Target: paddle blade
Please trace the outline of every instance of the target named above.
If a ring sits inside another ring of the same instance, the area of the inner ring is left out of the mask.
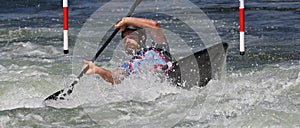
[[[60,98],[58,96],[65,90],[63,89],[59,91],[58,91],[51,95],[47,97],[44,101],[51,100],[56,100]]]
[[[66,88],[62,89],[61,90],[54,93],[46,98],[45,99],[44,101],[48,101],[53,100],[57,101],[58,100],[67,100],[67,99],[66,97],[70,95],[73,91],[74,86],[75,84],[73,83],[77,82],[76,83],[78,82],[74,81],[71,86],[70,86]]]

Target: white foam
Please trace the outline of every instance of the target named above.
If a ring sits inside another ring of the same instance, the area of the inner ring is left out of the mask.
[[[283,63],[276,66],[272,65],[263,65],[262,70],[250,71],[237,71],[233,73],[228,74],[224,81],[210,81],[208,85],[204,87],[200,94],[198,98],[197,103],[192,109],[190,114],[185,118],[198,121],[213,120],[214,125],[222,122],[222,127],[230,126],[230,122],[224,124],[222,121],[234,119],[241,116],[249,117],[243,113],[248,113],[249,110],[255,112],[257,108],[268,110],[275,110],[280,111],[286,113],[292,113],[299,112],[299,108],[297,108],[297,104],[300,102],[298,96],[299,89],[300,65],[287,63]],[[290,120],[290,118],[285,118],[284,121]]]
[[[298,76],[296,80],[296,84],[300,84],[300,73],[299,71]]]
[[[1,128],[5,128],[7,124],[10,120],[10,117],[8,116],[0,116],[0,126]]]
[[[2,97],[1,100],[0,104],[1,104],[0,110],[9,110],[19,108],[37,108],[44,107],[44,104],[42,104],[43,99],[40,97],[33,97],[29,96],[30,94],[21,93],[24,91],[16,90],[21,92],[8,93],[9,96],[5,97]],[[4,98],[6,99],[3,99]]]
[[[7,70],[7,68],[2,65],[0,65],[0,71],[2,72],[6,72]]]

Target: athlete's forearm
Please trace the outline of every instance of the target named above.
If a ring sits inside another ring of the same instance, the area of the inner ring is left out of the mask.
[[[94,72],[100,76],[106,81],[110,83],[114,84],[114,80],[113,77],[112,72],[103,68],[99,67],[98,67],[96,71]]]
[[[127,25],[132,25],[142,28],[160,28],[159,24],[155,21],[150,19],[141,18],[129,17],[124,17],[123,19]]]

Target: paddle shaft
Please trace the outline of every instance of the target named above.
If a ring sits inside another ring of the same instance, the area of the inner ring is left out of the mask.
[[[94,63],[94,62],[98,57],[104,50],[114,37],[118,32],[121,29],[117,28],[116,28],[111,35],[105,42],[101,48],[100,48],[92,59],[91,61]],[[135,2],[130,9],[130,10],[126,16],[126,17],[130,17],[134,11],[137,6],[139,5],[142,0],[136,0]],[[89,67],[88,64],[81,72],[77,77],[79,79],[88,71]],[[73,84],[72,85],[73,87]]]

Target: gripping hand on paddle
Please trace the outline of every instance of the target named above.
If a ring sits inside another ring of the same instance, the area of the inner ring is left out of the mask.
[[[123,19],[115,25],[115,28],[118,28],[122,31],[124,31],[128,25],[126,20],[127,18],[128,17],[123,17],[125,18],[121,18]]]
[[[84,61],[84,65],[82,66],[82,70],[88,66],[89,66],[89,70],[84,74],[90,75],[91,74],[99,74],[100,70],[100,68],[93,63],[89,61]]]

